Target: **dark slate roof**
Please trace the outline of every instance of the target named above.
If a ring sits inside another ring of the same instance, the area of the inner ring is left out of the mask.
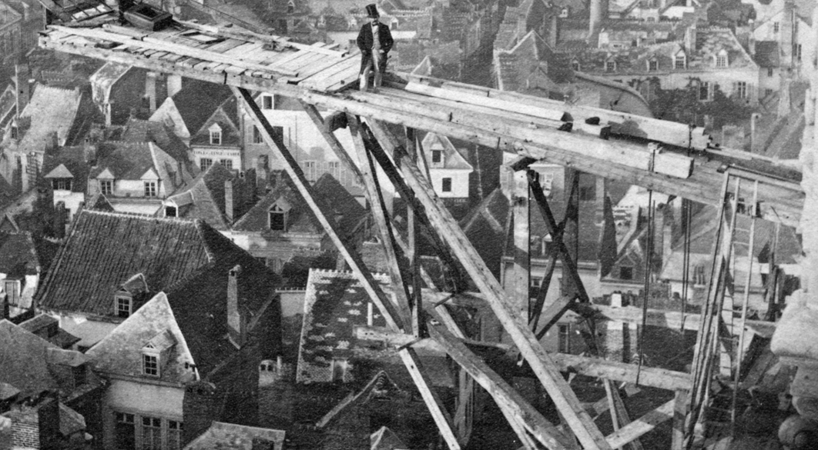
[[[232,93],[228,86],[189,79],[185,79],[183,89],[174,95],[172,99],[188,130],[192,135],[202,128],[203,124],[209,119],[220,106],[232,96]]]
[[[40,272],[40,265],[37,257],[35,244],[30,233],[25,232],[21,233],[11,234],[0,233],[0,273],[4,273],[11,277],[21,277],[25,275],[33,275]]]
[[[39,336],[51,343],[63,349],[68,348],[80,341],[81,339],[69,333],[58,326],[58,320],[46,314],[40,314],[19,324],[19,326],[28,331]],[[55,330],[55,333],[50,332]]]
[[[48,348],[55,349],[59,348],[30,332],[6,320],[0,320],[0,341],[5,344],[0,346],[0,374],[0,382],[7,383],[20,390],[22,398],[37,394],[45,390],[53,390],[58,388],[58,384],[50,372],[48,366]]]
[[[176,194],[168,198],[168,200],[175,201],[179,207],[178,216],[184,218],[204,220],[209,225],[218,230],[226,230],[230,228],[225,216],[225,181],[233,178],[232,172],[220,164],[214,164],[205,172],[201,173],[186,185],[177,190]]]
[[[233,96],[229,96],[197,129],[189,129],[191,136],[191,145],[210,145],[210,136],[208,128],[214,124],[218,124],[222,130],[222,141],[221,146],[237,146],[241,144],[241,133],[239,128],[238,107],[237,99]]]
[[[401,396],[406,396],[408,393],[402,390],[389,376],[387,372],[383,371],[378,371],[371,379],[360,392],[350,394],[335,406],[323,417],[318,422],[316,426],[322,429],[330,427],[342,417],[345,411],[355,406],[363,405],[374,399]]]
[[[369,214],[366,211],[356,199],[350,194],[348,190],[329,173],[325,173],[316,182],[313,187],[313,191],[318,198],[322,199],[327,207],[325,210],[334,217],[339,219],[338,225],[341,231],[350,233],[363,218]]]
[[[165,188],[167,193],[171,193],[191,178],[187,168],[190,164],[187,159],[179,161],[151,142],[145,143],[136,143],[120,141],[110,141],[99,144],[97,152],[98,158],[97,165],[90,170],[89,177],[95,178],[107,169],[118,180],[140,180],[145,173],[152,169],[157,174],[158,178],[166,183]]]
[[[191,152],[187,145],[162,123],[138,119],[131,117],[126,125],[125,129],[121,138],[122,141],[134,143],[143,142],[152,142],[172,157],[178,161],[192,161]],[[194,163],[189,165],[195,167]],[[187,168],[192,171],[192,167]]]
[[[84,210],[77,217],[72,229],[35,296],[39,306],[48,309],[104,315],[111,315],[113,294],[121,285],[135,274],[143,273],[150,288],[155,292],[170,288],[200,273],[214,263],[226,258],[231,259],[246,252],[231,244],[226,246],[226,238],[201,221],[190,221],[179,219],[164,219]]]
[[[506,230],[511,225],[509,219],[509,201],[499,187],[492,191],[470,214],[461,221],[461,227],[468,238],[492,273],[500,280],[500,268],[506,240]]]
[[[780,55],[778,42],[774,41],[760,41],[755,43],[755,60],[758,65],[763,68],[776,68],[780,67]]]
[[[305,295],[305,310],[297,365],[296,381],[300,383],[333,382],[333,372],[332,363],[333,357],[351,358],[359,344],[354,334],[354,326],[367,326],[368,305],[372,302],[363,287],[352,273],[346,272],[311,270]],[[379,310],[373,304],[373,326],[385,327],[386,323]],[[384,275],[378,275],[374,278],[385,292],[391,291],[390,280]]]
[[[234,450],[253,450],[259,448],[279,448],[284,445],[285,437],[285,431],[219,422],[214,421],[204,433],[185,446],[185,450],[206,450],[226,448]]]
[[[6,180],[1,174],[0,177],[0,211],[13,201],[14,197],[14,190],[10,184]]]
[[[42,175],[46,177],[61,166],[68,170],[72,176],[71,191],[79,193],[85,193],[87,189],[87,180],[90,168],[86,160],[86,148],[81,145],[76,147],[64,147],[54,148],[47,150],[44,157]]]

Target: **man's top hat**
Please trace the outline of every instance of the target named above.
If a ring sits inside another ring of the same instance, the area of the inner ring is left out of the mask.
[[[379,13],[377,9],[376,4],[370,4],[365,6],[368,18],[377,18],[379,17]]]

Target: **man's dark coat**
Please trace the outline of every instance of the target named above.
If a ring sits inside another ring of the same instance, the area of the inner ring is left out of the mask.
[[[361,68],[359,73],[362,73],[370,63],[372,59],[372,47],[374,43],[372,29],[372,25],[369,21],[361,27],[357,40],[357,44],[362,54]],[[379,65],[382,73],[385,72],[387,56],[392,47],[394,42],[388,26],[380,23],[378,27],[378,31],[381,48],[383,54]]]

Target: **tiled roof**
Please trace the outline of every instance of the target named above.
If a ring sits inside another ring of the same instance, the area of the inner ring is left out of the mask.
[[[254,450],[258,448],[279,448],[284,445],[285,431],[218,422],[214,421],[204,433],[185,446],[183,450],[206,450],[228,448],[232,450]]]
[[[1,210],[10,203],[12,202],[15,196],[14,194],[14,190],[10,184],[5,180],[4,176],[0,175],[0,210]]]
[[[238,104],[237,100],[234,96],[230,96],[204,121],[198,129],[188,129],[191,133],[191,145],[210,145],[210,136],[209,129],[213,124],[217,124],[221,129],[221,146],[237,146],[241,144],[241,133],[239,129],[238,109]]]
[[[60,348],[69,348],[81,340],[81,339],[69,333],[58,326],[58,320],[46,314],[40,314],[19,324],[19,326],[32,333],[37,335]],[[53,329],[56,329],[56,333],[52,335]]]
[[[178,216],[191,219],[201,219],[217,230],[228,230],[229,226],[224,215],[225,211],[225,181],[233,179],[232,172],[220,164],[213,164],[207,171],[200,174],[186,185],[177,190],[176,194],[168,198],[169,201],[175,201],[179,207]]]
[[[537,41],[542,39],[532,30],[511,49],[507,51],[495,51],[498,84],[502,90],[509,91],[516,91],[526,87],[526,81],[539,66],[539,54],[537,45]]]
[[[175,159],[152,142],[146,143],[134,143],[118,141],[98,144],[98,164],[92,168],[89,177],[95,178],[107,170],[117,180],[138,180],[150,170],[154,171],[160,180],[166,183],[165,188],[168,193],[173,191],[191,178],[184,164]]]
[[[76,119],[80,104],[81,94],[79,90],[64,89],[42,85],[37,85],[29,102],[22,112],[20,117],[28,117],[32,118],[30,128],[26,130],[17,148],[26,152],[33,151],[42,152],[52,144],[51,132],[56,132],[60,143],[66,140]],[[54,105],[61,105],[56,109]]]
[[[123,283],[137,273],[144,274],[148,285],[156,292],[165,289],[202,271],[216,260],[235,252],[222,242],[227,239],[216,232],[204,233],[211,228],[200,221],[187,221],[179,219],[161,219],[85,210],[78,215],[70,234],[65,241],[35,296],[39,305],[47,309],[82,312],[90,314],[112,315],[113,294]]]
[[[0,273],[4,273],[13,278],[36,274],[40,272],[40,265],[37,257],[35,244],[29,231],[21,233],[11,234],[0,233]]]
[[[196,170],[191,156],[191,152],[187,145],[163,124],[146,120],[142,120],[131,117],[126,125],[125,129],[121,138],[122,141],[134,143],[142,142],[143,143],[152,142],[176,160],[182,162],[189,162],[188,169],[192,174]]]
[[[333,381],[333,358],[350,358],[360,344],[354,335],[354,326],[367,326],[369,304],[372,303],[363,287],[352,273],[332,271],[310,270],[305,297],[304,317],[299,351],[296,381],[302,383]],[[375,278],[384,292],[391,292],[391,285],[387,276],[378,274]],[[373,326],[385,327],[386,323],[377,307],[373,306]]]
[[[776,68],[780,67],[780,58],[779,45],[777,41],[760,41],[755,43],[755,60],[758,65],[763,68]]]
[[[391,397],[405,395],[405,394],[389,376],[386,371],[379,371],[370,380],[359,392],[350,394],[330,410],[316,425],[320,429],[324,429],[331,426],[339,420],[347,409],[365,404],[374,399]]]
[[[181,383],[195,380],[195,371],[185,367],[185,363],[195,363],[195,359],[189,351],[185,337],[183,336],[165,293],[159,293],[127,318],[108,335],[86,352],[86,356],[93,361],[95,369],[105,373],[159,380],[164,382]],[[150,340],[165,333],[170,333],[175,341],[173,347],[167,355],[167,361],[161,361],[161,370],[158,378],[143,375],[142,360],[142,350]]]
[[[100,103],[107,102],[109,98],[109,92],[113,85],[132,68],[132,66],[113,62],[108,62],[91,75],[89,80],[92,86],[94,101]]]
[[[182,119],[191,135],[199,131],[205,123],[223,103],[231,97],[232,93],[228,86],[189,79],[185,79],[183,89],[171,98]]]
[[[52,148],[46,151],[43,162],[43,168],[42,172],[46,178],[62,178],[61,174],[70,173],[72,181],[71,188],[72,192],[84,193],[87,189],[87,179],[90,168],[86,160],[86,148],[82,146],[76,147],[66,147]]]
[[[0,320],[0,341],[5,344],[0,346],[0,382],[7,383],[20,390],[23,398],[39,393],[45,390],[59,389],[56,379],[51,375],[48,365],[48,349],[56,349],[58,348],[30,332],[6,320]]]
[[[243,216],[234,224],[233,229],[237,231],[282,233],[269,230],[269,222],[268,212],[271,207],[280,200],[286,201],[291,207],[288,213],[287,222],[287,233],[301,233],[316,234],[323,233],[323,229],[306,203],[301,200],[300,195],[292,185],[288,178],[282,176],[278,186],[267,194]]]

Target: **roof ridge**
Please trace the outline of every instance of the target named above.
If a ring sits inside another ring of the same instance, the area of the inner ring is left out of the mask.
[[[150,221],[175,222],[185,224],[191,224],[200,219],[188,219],[181,217],[160,217],[143,214],[129,212],[107,211],[85,209],[81,212],[97,215],[103,215],[127,218],[135,218]]]

